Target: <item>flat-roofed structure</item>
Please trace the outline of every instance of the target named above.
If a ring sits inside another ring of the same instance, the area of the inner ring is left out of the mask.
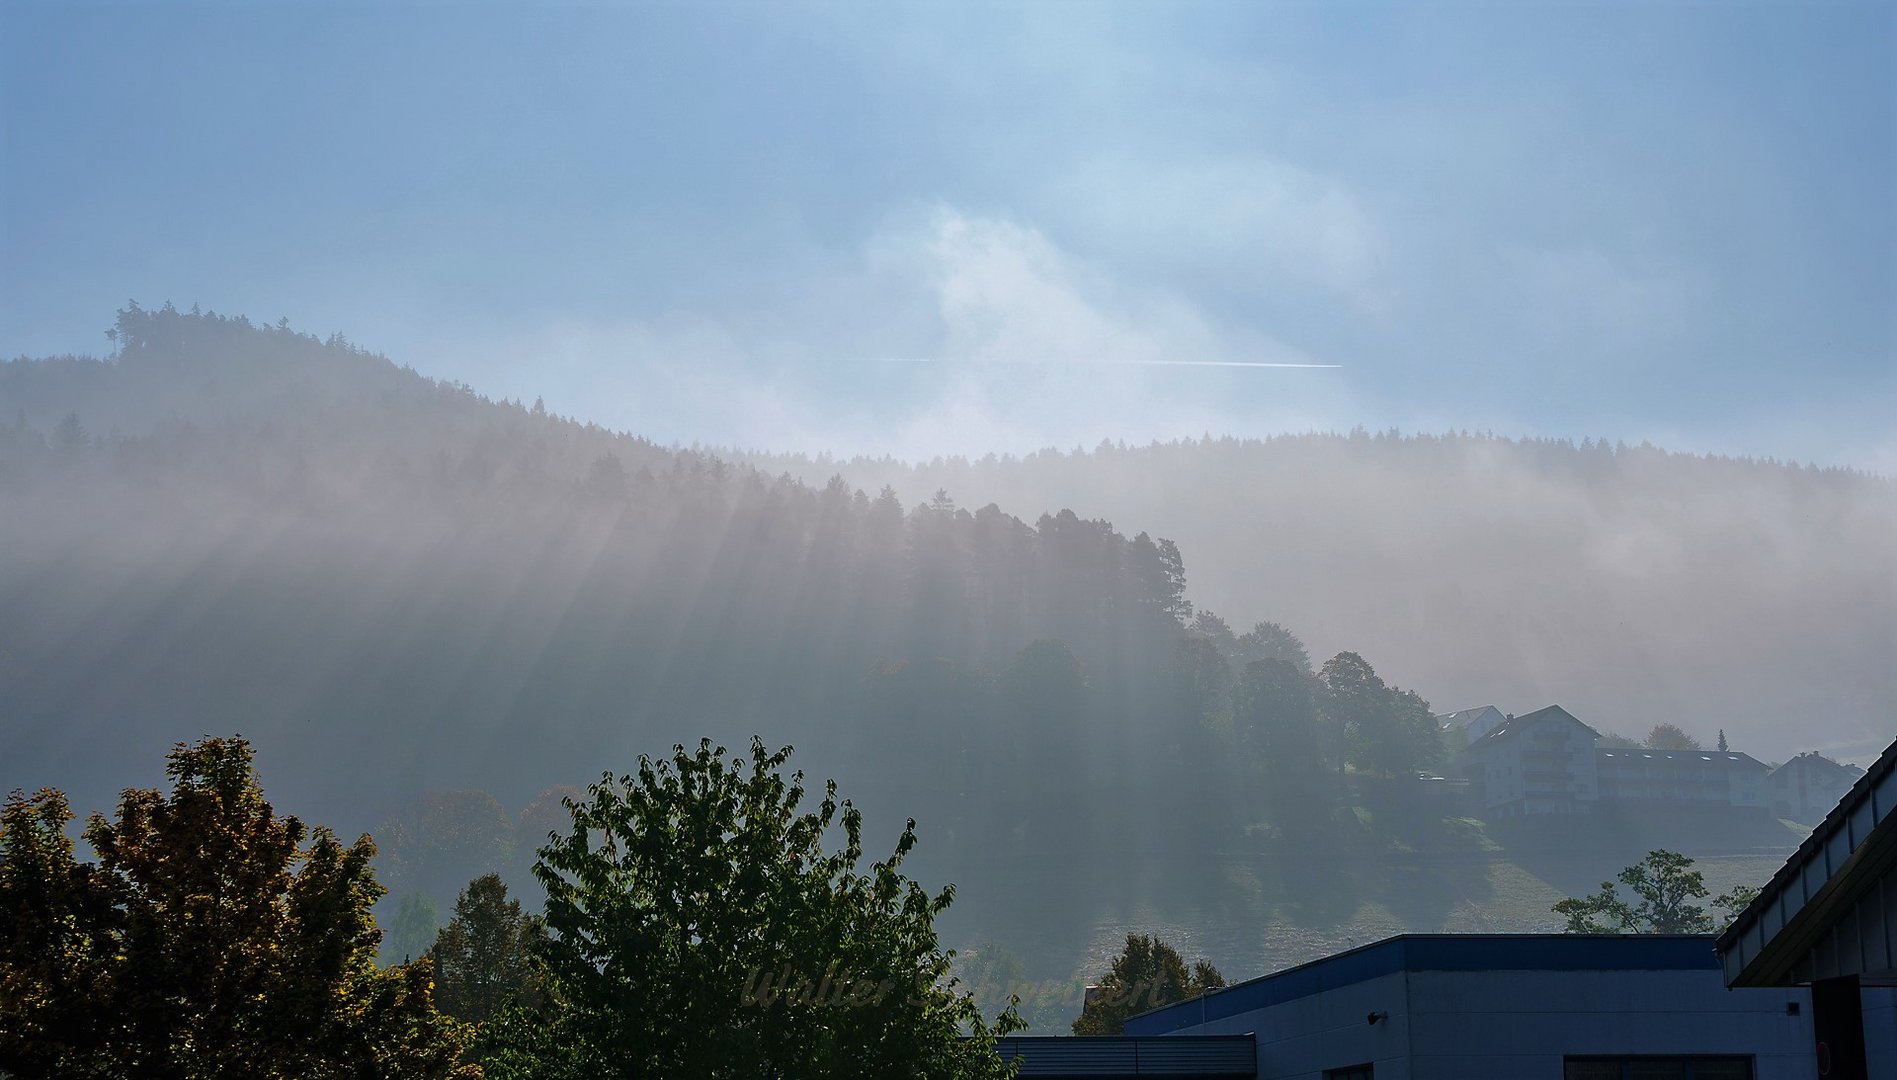
[[[1727,990],[1710,935],[1402,935],[1128,1018],[1128,1035],[1254,1034],[1257,1077],[1266,1080],[1621,1080],[1628,1076],[1699,1080],[1817,1080],[1808,992],[1797,988]]]
[[[1763,808],[1769,805],[1767,790],[1768,767],[1745,753],[1711,750],[1659,750],[1644,748],[1615,748],[1597,750],[1595,772],[1599,799],[1632,803]]]

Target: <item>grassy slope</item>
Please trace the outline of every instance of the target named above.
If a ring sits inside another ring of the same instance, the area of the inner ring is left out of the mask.
[[[1128,933],[1152,933],[1175,945],[1188,960],[1207,958],[1235,982],[1404,932],[1508,933],[1560,931],[1562,922],[1549,909],[1563,897],[1591,891],[1653,847],[1666,846],[1693,856],[1714,896],[1739,884],[1761,885],[1777,870],[1798,838],[1794,831],[1770,819],[1642,820],[1614,816],[1536,823],[1528,828],[1494,828],[1472,818],[1408,816],[1399,827],[1378,828],[1378,813],[1360,806],[1341,832],[1301,844],[1251,843],[1222,850],[1214,860],[1176,848],[1123,854],[1115,877],[1094,879],[1082,894],[1016,905],[993,893],[1073,878],[1061,864],[1003,868],[990,888],[965,889],[950,937],[966,942],[995,942],[1021,958],[1025,975],[1035,983],[1068,988],[1096,980]],[[1079,1008],[1076,1001],[1056,993],[1023,1009],[1038,1031],[1062,1031]],[[1386,806],[1385,820],[1403,816]]]

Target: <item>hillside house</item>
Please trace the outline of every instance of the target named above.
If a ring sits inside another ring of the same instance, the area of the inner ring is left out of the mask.
[[[1798,754],[1771,772],[1768,781],[1771,808],[1775,816],[1808,824],[1816,824],[1838,803],[1864,773],[1863,767],[1835,762],[1817,752]]]
[[[1748,754],[1707,750],[1666,751],[1641,748],[1618,748],[1597,750],[1596,779],[1600,799],[1676,806],[1765,807],[1768,769]]]
[[[1598,748],[1599,733],[1557,705],[1519,716],[1507,716],[1456,754],[1459,769],[1478,791],[1483,815],[1490,818],[1587,812],[1602,802],[1657,808],[1769,808],[1775,795],[1765,765],[1745,753],[1709,750],[1662,751],[1645,748]],[[1817,784],[1836,784],[1815,762],[1798,767],[1813,778],[1813,798],[1828,798]],[[1487,722],[1478,710],[1464,710],[1470,726]],[[1799,773],[1787,773],[1786,791],[1792,791]]]
[[[1451,752],[1458,752],[1505,722],[1509,717],[1494,705],[1486,705],[1435,716],[1447,746]]]
[[[1479,790],[1485,817],[1501,817],[1588,812],[1597,798],[1595,743],[1600,734],[1558,706],[1551,706],[1520,716],[1510,717],[1470,743],[1461,755],[1464,770]]]

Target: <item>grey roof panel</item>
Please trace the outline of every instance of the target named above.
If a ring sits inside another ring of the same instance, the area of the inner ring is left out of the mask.
[[[1717,939],[1730,985],[1775,985],[1852,972],[1850,968],[1873,962],[1863,945],[1865,921],[1888,919],[1880,904],[1867,901],[1866,893],[1882,893],[1883,883],[1897,873],[1897,821],[1892,820],[1897,803],[1897,743],[1893,742],[1798,848],[1753,901]],[[1890,927],[1879,924],[1868,937],[1884,944],[1882,963],[1890,961]]]

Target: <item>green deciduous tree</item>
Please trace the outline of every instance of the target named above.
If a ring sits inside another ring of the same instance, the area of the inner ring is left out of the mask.
[[[401,894],[420,893],[445,905],[461,884],[485,873],[505,868],[516,842],[514,821],[500,802],[487,792],[476,790],[429,791],[411,800],[374,832],[381,852],[378,862],[391,888]],[[430,926],[428,940],[432,940],[435,927]]]
[[[1427,702],[1414,692],[1390,687],[1360,655],[1346,651],[1325,662],[1319,674],[1327,689],[1323,711],[1342,732],[1350,762],[1363,770],[1392,777],[1405,776],[1440,763],[1443,753],[1442,741]]]
[[[439,931],[429,955],[435,966],[437,1004],[442,1011],[467,1022],[487,1021],[509,1003],[537,1004],[539,980],[532,951],[539,933],[536,920],[524,913],[518,901],[508,899],[506,886],[498,874],[488,874],[474,880],[458,896],[451,921]]]
[[[1168,792],[1168,812],[1158,819],[1194,837],[1205,837],[1211,829],[1229,828],[1235,819],[1231,803],[1240,775],[1232,748],[1231,725],[1232,672],[1229,663],[1208,638],[1190,634],[1177,641],[1168,670],[1170,722],[1159,733],[1155,767],[1148,775],[1161,790]]]
[[[1210,610],[1199,610],[1189,625],[1189,630],[1193,636],[1209,641],[1228,660],[1237,656],[1238,652],[1237,638],[1228,621]]]
[[[36,1075],[173,1078],[436,1077],[454,1075],[465,1038],[461,1027],[434,1009],[428,964],[380,970],[374,962],[379,933],[369,910],[381,893],[369,867],[374,845],[365,837],[346,847],[325,829],[308,830],[296,817],[279,818],[263,797],[248,743],[234,737],[175,747],[167,769],[173,791],[127,790],[114,820],[93,815],[84,834],[100,861],[80,865],[63,830],[73,817],[58,792],[10,796],[0,818],[0,997],[0,1072]]]
[[[16,791],[0,813],[0,1016],[0,1074],[102,1076],[110,1073],[114,1055],[97,1037],[98,1003],[108,997],[117,971],[110,931],[117,918],[96,865],[76,863],[66,827],[73,817],[63,793],[45,788],[29,798]]]
[[[1698,740],[1689,735],[1677,725],[1669,722],[1662,722],[1655,725],[1646,737],[1645,744],[1647,748],[1659,750],[1697,750],[1702,748]]]
[[[1209,990],[1226,985],[1223,976],[1204,960],[1189,967],[1174,948],[1152,936],[1128,934],[1123,951],[1112,962],[1109,972],[1089,994],[1089,998],[1072,1027],[1075,1036],[1123,1035],[1125,1018],[1135,1013],[1200,996]]]
[[[1324,817],[1334,789],[1326,758],[1326,740],[1317,700],[1323,685],[1292,660],[1274,657],[1247,664],[1235,692],[1234,719],[1239,749],[1258,763],[1270,816],[1281,826]]]
[[[1318,675],[1326,687],[1322,708],[1327,721],[1329,741],[1340,748],[1349,760],[1360,763],[1381,725],[1380,715],[1387,703],[1388,687],[1369,664],[1357,653],[1339,653],[1325,662]]]
[[[790,751],[769,752],[754,738],[748,761],[706,741],[657,761],[641,757],[636,774],[604,778],[571,805],[571,830],[543,847],[535,872],[546,889],[546,1006],[505,1016],[491,1033],[483,1064],[492,1077],[1003,1076],[1007,1072],[987,1036],[1016,1024],[1011,1010],[991,1027],[948,978],[952,955],[938,947],[932,920],[950,904],[952,888],[932,895],[900,871],[916,840],[913,821],[902,833],[893,855],[861,872],[861,814],[828,785],[818,810],[803,810],[802,773],[783,773]],[[841,848],[825,852],[823,840],[840,829]]]
[[[1235,641],[1235,658],[1241,665],[1268,659],[1280,659],[1288,662],[1303,672],[1308,673],[1311,667],[1309,655],[1304,643],[1291,631],[1279,624],[1267,621],[1258,623]]]
[[[1642,861],[1622,870],[1617,877],[1620,885],[1625,886],[1632,897],[1623,897],[1614,882],[1603,882],[1597,894],[1566,899],[1555,904],[1551,910],[1567,919],[1567,932],[1602,934],[1694,934],[1714,932],[1753,899],[1758,890],[1744,886],[1710,900],[1711,905],[1726,912],[1726,920],[1718,920],[1701,904],[1709,895],[1701,872],[1693,868],[1692,858],[1659,848],[1648,853]]]

